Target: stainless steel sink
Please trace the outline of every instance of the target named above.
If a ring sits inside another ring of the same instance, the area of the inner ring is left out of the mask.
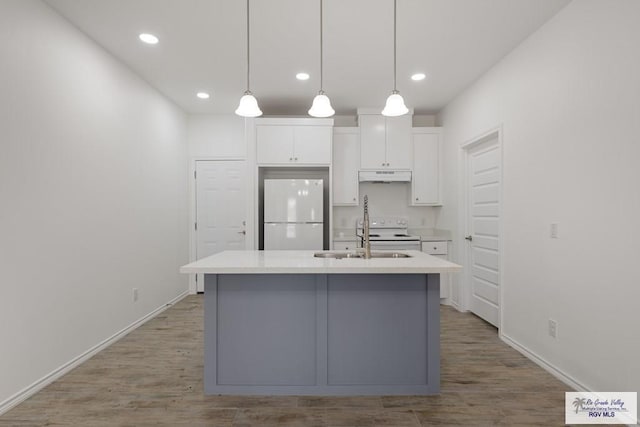
[[[314,257],[323,258],[332,258],[336,259],[351,258],[363,258],[365,254],[357,252],[318,252],[314,254]],[[394,252],[372,252],[371,255],[372,258],[409,258],[412,256],[404,253]]]
[[[392,252],[372,252],[371,254],[372,258],[409,258],[412,256],[404,253]]]
[[[318,252],[314,254],[314,257],[325,258],[333,258],[337,259],[350,258],[362,258],[364,254],[353,252]]]

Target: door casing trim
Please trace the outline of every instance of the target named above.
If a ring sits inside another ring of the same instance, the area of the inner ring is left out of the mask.
[[[464,268],[459,285],[459,306],[462,311],[470,311],[471,290],[469,276],[469,256],[468,245],[464,238],[468,233],[468,219],[470,211],[468,204],[469,195],[468,188],[469,172],[468,168],[469,162],[469,151],[483,143],[495,138],[500,154],[500,173],[499,196],[499,219],[498,223],[499,233],[498,243],[499,247],[498,263],[499,267],[499,280],[500,280],[498,297],[499,301],[499,320],[498,325],[499,335],[503,327],[504,299],[504,265],[503,260],[505,251],[503,226],[504,200],[504,162],[503,125],[499,124],[462,143],[459,148],[460,152],[460,186],[461,190],[459,203],[460,209],[458,228],[461,232],[457,238],[461,249],[461,257]]]
[[[189,262],[196,262],[197,252],[197,235],[194,225],[197,218],[196,178],[195,174],[197,162],[202,161],[240,161],[245,162],[245,168],[248,175],[252,173],[253,168],[249,167],[247,159],[243,157],[220,157],[194,156],[189,159],[189,166],[188,168],[190,176],[189,180]],[[245,249],[252,249],[254,240],[253,217],[253,198],[249,196],[253,194],[253,182],[252,178],[248,176],[245,183],[247,196],[245,203],[246,229],[247,233],[245,237]],[[189,274],[189,294],[197,294],[196,279],[196,274]],[[204,280],[204,277],[199,277],[197,281]]]

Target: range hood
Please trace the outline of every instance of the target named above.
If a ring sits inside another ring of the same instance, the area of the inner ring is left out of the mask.
[[[378,171],[359,171],[359,182],[411,182],[411,171],[399,171],[382,170]]]

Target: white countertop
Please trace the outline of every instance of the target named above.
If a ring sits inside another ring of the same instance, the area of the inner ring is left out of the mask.
[[[317,258],[312,255],[317,251],[226,251],[201,259],[180,268],[180,273],[243,274],[372,274],[418,274],[456,272],[461,270],[461,266],[445,260],[417,251],[396,251],[410,254],[411,258],[375,258],[371,259],[349,258],[338,259],[326,258]]]

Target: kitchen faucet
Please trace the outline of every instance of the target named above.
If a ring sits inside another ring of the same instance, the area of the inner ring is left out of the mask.
[[[364,197],[364,207],[363,230],[363,241],[364,255],[364,259],[371,259],[371,249],[369,233],[370,224],[369,220],[368,205],[368,197],[366,194]]]

